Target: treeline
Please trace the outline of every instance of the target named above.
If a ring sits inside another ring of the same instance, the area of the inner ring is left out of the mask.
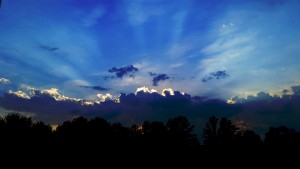
[[[214,116],[209,118],[203,130],[203,141],[201,144],[193,130],[194,127],[185,116],[178,116],[170,119],[165,123],[158,121],[145,121],[141,126],[135,125],[126,127],[119,123],[112,124],[103,118],[98,117],[90,119],[79,117],[70,121],[66,121],[53,130],[50,125],[47,125],[42,122],[34,122],[32,118],[15,113],[11,113],[0,119],[0,142],[5,144],[26,145],[57,145],[70,146],[79,145],[96,146],[101,148],[132,147],[182,147],[186,148],[197,147],[201,145],[213,146],[220,145],[298,145],[300,142],[300,134],[293,129],[290,129],[284,126],[276,127],[270,127],[266,133],[264,140],[252,130],[243,130],[239,128],[226,118],[219,119]]]

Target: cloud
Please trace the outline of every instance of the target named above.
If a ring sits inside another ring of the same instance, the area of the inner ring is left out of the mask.
[[[300,130],[300,127],[298,119],[300,118],[300,104],[299,106],[300,99],[299,95],[295,94],[288,95],[286,94],[281,97],[276,95],[272,96],[268,93],[263,92],[259,92],[254,96],[248,96],[247,98],[243,98],[235,97],[231,99],[236,104],[241,106],[241,112],[232,118],[243,120],[250,124],[250,127],[260,133],[264,133],[270,126],[276,126],[285,125],[289,127],[295,128],[296,130]]]
[[[141,122],[144,120],[158,119],[156,120],[167,120],[168,118],[177,114],[189,114],[193,116],[198,111],[204,113],[198,115],[206,117],[208,112],[217,113],[223,112],[223,106],[229,106],[223,101],[218,101],[214,107],[214,110],[206,110],[206,103],[211,104],[217,100],[206,101],[198,97],[192,97],[187,94],[183,94],[177,91],[173,91],[172,89],[166,89],[160,94],[154,90],[150,90],[144,87],[145,88],[139,88],[136,93],[122,94],[118,97],[116,97],[108,93],[106,94],[97,94],[97,97],[101,100],[89,101],[65,96],[60,93],[58,89],[53,88],[40,90],[33,88],[28,88],[27,91],[9,91],[0,97],[0,106],[8,110],[33,113],[35,118],[51,123],[63,122],[63,120],[67,120],[75,116],[85,116],[90,117],[101,116],[114,121],[119,121],[127,124],[132,123]]]
[[[168,79],[170,79],[170,77],[166,74],[159,74],[151,72],[149,72],[149,74],[152,78],[152,85],[154,86],[158,86],[158,82],[160,81],[164,81]]]
[[[5,83],[5,84],[10,82],[10,80],[5,78],[0,78],[0,83]]]
[[[230,76],[225,72],[227,71],[218,71],[210,73],[210,75],[208,76],[204,76],[206,77],[202,78],[202,82],[204,82],[204,83],[208,81],[214,79],[218,79],[216,80],[222,79],[228,76]]]
[[[59,49],[60,48],[55,47],[45,46],[46,45],[41,45],[40,48],[44,50],[51,51],[55,51]]]
[[[132,2],[131,0],[127,9],[128,19],[130,24],[134,26],[138,25],[143,24],[148,21],[148,19],[152,17],[156,17],[162,15],[164,12],[162,8],[160,7],[159,7],[153,3],[145,2],[147,3],[143,4],[144,2],[143,1],[139,1],[133,0]]]
[[[110,88],[106,88],[99,86],[90,86],[80,85],[79,87],[93,89],[93,90],[104,91],[108,91],[109,89]]]
[[[128,74],[129,74],[129,77],[134,77],[134,73],[140,70],[132,65],[128,65],[128,66],[118,68],[114,67],[108,70],[109,73],[115,73],[115,76],[106,76],[104,77],[110,78],[114,78],[114,77],[122,79],[123,77],[124,76]]]
[[[8,94],[16,96],[20,98],[26,99],[30,99],[29,95],[28,95],[24,92],[22,91],[18,91],[14,92],[10,90],[9,89]]]
[[[300,95],[300,86],[292,86],[291,88],[294,94],[296,95]]]
[[[230,73],[230,78],[225,79],[216,83],[209,83],[213,85],[201,90],[210,92],[219,91],[215,97],[226,97],[247,91],[252,92],[277,90],[281,93],[283,86],[291,86],[299,83],[298,77],[299,67],[299,61],[297,60],[300,50],[295,44],[299,44],[299,30],[295,29],[300,24],[296,18],[289,20],[285,19],[295,15],[299,19],[299,3],[295,1],[285,1],[267,0],[265,1],[254,1],[247,3],[228,4],[229,8],[220,12],[211,23],[210,28],[207,33],[208,45],[202,47],[202,57],[199,61],[199,76],[203,77],[217,70],[225,70]],[[260,9],[256,8],[252,8],[252,6],[260,6]],[[288,35],[282,34],[282,32],[290,32]],[[285,56],[290,56],[287,60]],[[273,27],[274,24],[279,26]],[[272,9],[269,5],[273,5]]]
[[[138,124],[146,120],[154,120],[165,121],[169,118],[178,115],[186,115],[196,127],[197,134],[199,134],[207,119],[213,115],[220,117],[226,117],[235,120],[243,120],[248,123],[250,128],[264,133],[270,126],[282,125],[286,125],[300,130],[300,125],[296,119],[300,119],[300,105],[298,104],[300,100],[300,96],[296,94],[287,95],[282,97],[272,96],[268,93],[260,92],[254,96],[250,96],[246,99],[237,97],[231,99],[233,104],[227,104],[225,101],[217,99],[209,99],[199,96],[193,96],[169,89],[164,89],[160,95],[156,90],[143,87],[136,90],[136,93],[131,93],[127,94],[123,93],[118,97],[108,94],[97,94],[99,100],[91,101],[68,97],[60,94],[58,90],[54,88],[45,90],[30,89],[26,92],[23,91],[9,92],[0,97],[0,106],[8,110],[34,113],[34,118],[51,123],[59,123],[77,116],[93,117],[100,116],[114,122],[120,122],[126,125]],[[300,88],[300,86],[295,86],[296,88]]]
[[[105,10],[100,6],[99,6],[95,8],[88,14],[87,14],[83,20],[83,24],[85,27],[89,27],[94,25],[97,24],[98,19],[99,19],[105,14]]]

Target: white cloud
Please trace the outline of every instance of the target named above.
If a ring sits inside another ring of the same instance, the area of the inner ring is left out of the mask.
[[[11,81],[8,79],[4,78],[0,78],[0,83],[9,83]]]
[[[88,14],[87,15],[83,20],[83,24],[85,27],[89,27],[94,25],[97,24],[98,19],[99,19],[105,14],[105,10],[100,6],[99,6],[95,8]]]
[[[142,24],[146,22],[151,17],[155,16],[159,16],[163,14],[163,10],[160,8],[156,6],[155,7],[150,4],[144,5],[146,4],[141,4],[144,2],[142,1],[137,0],[133,0],[129,2],[131,3],[127,9],[128,18],[131,25],[135,25],[134,26]]]
[[[239,36],[238,35],[234,37],[222,37],[220,38],[216,41],[203,49],[202,52],[206,54],[212,54],[220,52],[229,51],[238,48],[244,47],[244,46],[249,44],[253,39],[251,36],[247,35],[243,35]]]
[[[170,65],[169,67],[172,68],[176,68],[180,67],[184,65],[184,63],[180,62],[182,63],[175,63]]]

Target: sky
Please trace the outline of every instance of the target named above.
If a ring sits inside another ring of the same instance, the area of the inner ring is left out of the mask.
[[[193,103],[200,98],[201,102],[216,100],[232,103],[253,98],[270,98],[283,99],[288,94],[291,100],[295,99],[300,81],[300,11],[300,0],[254,0],[248,1],[226,0],[97,0],[2,0],[0,11],[0,112],[14,111],[27,112],[51,123],[63,121],[65,116],[76,115],[80,112],[90,112],[84,115],[100,115],[127,122],[136,119],[124,111],[129,107],[121,97],[145,100],[148,112],[139,116],[146,117],[154,108],[150,106],[148,96],[163,102],[173,97],[187,98]],[[145,110],[140,101],[133,103],[129,111]],[[247,110],[236,113],[228,113],[221,115],[239,117]],[[95,114],[99,108],[106,114]],[[242,116],[258,120],[258,116]],[[153,120],[160,115],[152,115]],[[177,113],[165,113],[170,116]],[[138,95],[142,91],[145,95]],[[121,116],[115,115],[121,112]]]

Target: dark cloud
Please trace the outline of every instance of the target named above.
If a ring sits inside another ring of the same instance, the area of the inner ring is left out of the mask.
[[[285,89],[282,91],[283,95],[287,95],[289,91],[290,90]]]
[[[158,86],[158,82],[160,81],[164,81],[168,79],[170,79],[170,77],[166,74],[159,74],[151,72],[149,72],[149,74],[152,78],[152,79],[153,86]]]
[[[210,76],[204,76],[206,77],[202,78],[202,82],[206,82],[214,78]]]
[[[217,99],[209,99],[198,96],[193,97],[187,94],[183,95],[176,91],[171,96],[171,92],[165,91],[165,96],[155,93],[146,93],[142,91],[135,94],[121,94],[119,99],[121,103],[117,103],[111,100],[98,104],[85,104],[85,100],[78,100],[70,98],[65,98],[56,94],[47,93],[40,91],[35,91],[35,95],[28,98],[19,96],[12,93],[7,93],[0,97],[0,106],[8,110],[10,110],[34,113],[35,117],[46,122],[60,122],[63,120],[68,120],[76,116],[80,116],[91,117],[100,116],[114,122],[120,122],[126,125],[138,124],[146,120],[156,120],[165,121],[169,118],[178,115],[186,115],[196,127],[197,135],[204,126],[205,122],[210,116],[214,115],[218,117],[226,117],[235,120],[242,120],[248,123],[250,128],[263,133],[271,126],[285,125],[300,130],[300,124],[298,119],[300,119],[300,95],[296,93],[284,97],[272,96],[268,93],[260,92],[255,96],[250,96],[246,99],[237,97],[232,98],[237,104],[227,104],[225,101]],[[300,86],[294,86],[293,90],[300,88]]]
[[[204,82],[204,83],[208,81],[214,79],[218,79],[216,80],[222,79],[228,76],[229,76],[226,71],[218,71],[210,73],[210,75],[208,76],[204,76],[206,77],[202,78],[202,82]]]
[[[300,86],[292,86],[291,88],[295,95],[300,95]]]
[[[46,45],[41,45],[40,48],[44,50],[51,51],[55,51],[59,49],[60,48],[55,47],[45,46]]]
[[[121,94],[120,98],[120,103],[117,103],[111,100],[98,104],[90,105],[84,104],[84,100],[77,100],[70,98],[57,100],[56,98],[63,98],[60,96],[48,94],[41,91],[35,91],[35,95],[28,98],[19,96],[12,93],[7,93],[0,97],[0,106],[8,110],[27,112],[33,113],[37,119],[52,123],[70,119],[75,116],[82,116],[91,117],[100,116],[112,121],[128,124],[139,123],[145,120],[161,120],[165,121],[169,118],[176,115],[186,115],[192,118],[198,119],[201,118],[206,119],[212,114],[224,114],[224,116],[238,113],[235,109],[229,108],[236,106],[226,104],[226,102],[219,100],[206,100],[200,97],[192,97],[188,94],[183,95],[179,92],[175,91],[173,96],[170,92],[165,91],[165,97],[157,93],[145,93],[141,91],[136,94],[131,93],[129,94]]]
[[[109,88],[105,88],[100,86],[90,86],[80,85],[79,87],[92,89],[95,90],[102,91],[106,91],[111,90]]]
[[[148,72],[151,77],[158,75],[156,74],[158,73]]]
[[[108,78],[111,77],[124,78],[122,77],[129,74],[129,77],[134,77],[134,73],[138,71],[139,69],[133,66],[134,65],[129,65],[127,66],[118,68],[114,67],[108,70],[109,73],[113,73],[116,75],[114,76],[107,76]]]

